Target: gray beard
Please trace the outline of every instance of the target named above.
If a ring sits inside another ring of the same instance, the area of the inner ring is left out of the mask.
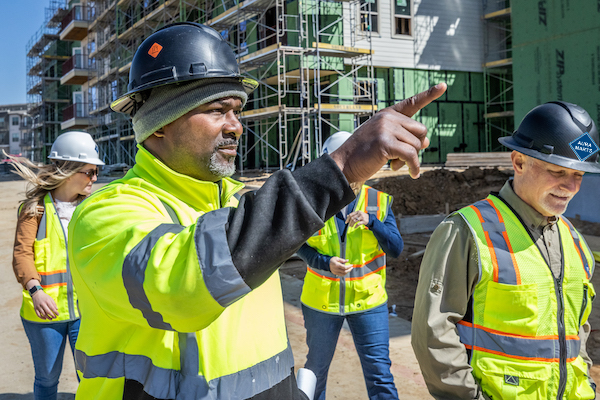
[[[235,161],[235,157],[232,157],[228,160],[223,162],[217,159],[217,154],[215,151],[211,156],[208,168],[210,172],[219,178],[230,177],[235,173],[236,169]]]

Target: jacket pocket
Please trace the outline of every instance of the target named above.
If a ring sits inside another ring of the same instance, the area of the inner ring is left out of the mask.
[[[333,281],[329,279],[320,277],[308,271],[305,276],[303,288],[301,296],[301,302],[306,305],[313,308],[324,311],[335,312],[339,311],[339,283],[332,287]]]
[[[350,312],[354,312],[369,309],[384,303],[387,299],[387,294],[383,285],[383,280],[380,274],[372,274],[363,278],[353,282],[353,297],[350,306]]]
[[[589,381],[588,367],[582,357],[577,357],[573,362],[568,364],[568,375],[572,376],[573,378],[568,385],[567,388],[568,399],[595,399],[595,392]]]
[[[591,312],[592,307],[592,303],[595,298],[595,291],[594,287],[592,283],[584,279],[583,286],[583,296],[581,310],[579,320],[579,326],[586,322]]]
[[[539,321],[537,284],[517,285],[510,285],[489,281],[487,287],[484,317],[486,327],[503,332],[531,336],[537,335]]]
[[[537,363],[515,362],[499,358],[485,357],[477,360],[476,365],[478,372],[480,384],[486,394],[492,399],[513,400],[513,399],[526,400],[548,399],[550,395],[548,385],[552,372],[551,364]]]

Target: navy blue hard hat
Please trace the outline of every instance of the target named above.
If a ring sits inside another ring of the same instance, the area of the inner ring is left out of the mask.
[[[499,138],[500,143],[511,149],[540,160],[560,166],[584,172],[600,173],[599,154],[600,146],[598,130],[594,122],[586,110],[575,104],[559,101],[554,101],[537,106],[526,115],[512,136]]]
[[[111,104],[111,110],[118,112],[133,115],[146,99],[144,95],[148,93],[149,89],[169,84],[175,84],[194,80],[219,78],[225,80],[234,80],[240,82],[248,94],[255,90],[258,84],[255,80],[243,77],[240,73],[235,53],[217,31],[205,25],[189,22],[181,22],[168,25],[158,30],[144,40],[137,50],[132,61],[129,76],[128,92]]]

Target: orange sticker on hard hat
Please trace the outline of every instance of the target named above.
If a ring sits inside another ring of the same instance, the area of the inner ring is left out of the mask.
[[[149,48],[148,54],[154,58],[156,58],[164,47],[157,43],[154,43],[150,49]]]

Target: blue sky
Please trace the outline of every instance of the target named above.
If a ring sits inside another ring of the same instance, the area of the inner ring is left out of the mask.
[[[0,0],[0,105],[27,103],[26,88],[26,45],[43,24],[45,17],[45,8],[49,6],[49,0]]]

